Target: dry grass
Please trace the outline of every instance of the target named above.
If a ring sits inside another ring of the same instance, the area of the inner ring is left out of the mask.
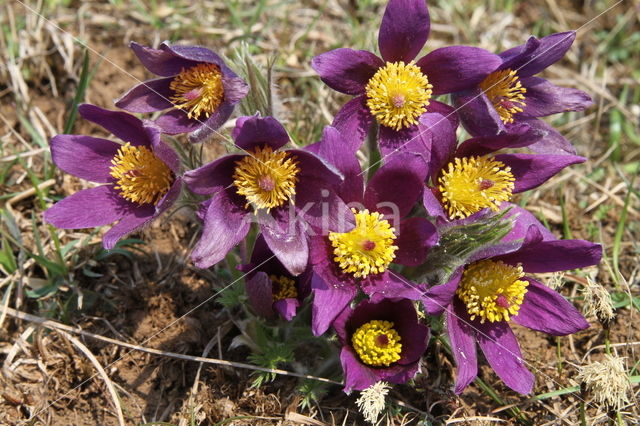
[[[321,401],[301,410],[295,379],[278,378],[275,384],[252,390],[248,373],[231,365],[208,367],[188,361],[214,350],[218,359],[244,361],[247,351],[229,348],[239,321],[210,300],[210,296],[238,277],[223,271],[198,271],[189,266],[188,252],[196,233],[188,215],[176,214],[171,222],[156,225],[143,233],[148,246],[125,246],[111,256],[99,249],[99,233],[57,231],[42,224],[42,211],[53,201],[87,185],[55,170],[48,152],[48,139],[66,129],[72,103],[82,82],[83,50],[88,49],[90,80],[84,100],[104,107],[146,74],[126,46],[130,40],[152,45],[166,39],[202,44],[229,54],[243,42],[249,43],[258,63],[274,56],[280,102],[276,111],[298,144],[313,142],[345,99],[323,86],[308,64],[314,55],[342,45],[373,49],[384,0],[283,2],[279,1],[130,1],[12,0],[0,5],[0,171],[2,227],[0,257],[1,316],[0,351],[4,359],[0,405],[0,423],[61,424],[136,424],[156,421],[174,424],[210,424],[229,417],[234,424],[348,424],[362,422],[355,405],[356,396],[344,397],[335,385]],[[518,328],[526,360],[537,370],[536,397],[528,399],[506,391],[492,373],[483,369],[482,376],[499,390],[504,406],[494,402],[475,385],[459,398],[450,392],[452,366],[435,344],[424,368],[429,377],[416,379],[417,392],[404,386],[390,392],[395,407],[386,419],[394,424],[415,424],[426,415],[432,422],[479,424],[514,422],[505,406],[517,407],[537,424],[574,424],[580,420],[580,401],[585,398],[588,423],[606,422],[607,412],[593,403],[589,394],[572,391],[579,367],[602,359],[608,334],[612,351],[622,357],[629,375],[639,376],[640,327],[636,324],[640,307],[640,181],[633,179],[640,171],[640,8],[632,1],[616,1],[518,0],[430,1],[432,31],[427,50],[454,43],[471,44],[496,51],[521,43],[529,36],[580,28],[577,40],[569,55],[546,74],[557,84],[579,87],[594,95],[595,106],[584,113],[566,113],[551,120],[590,161],[569,170],[520,199],[559,235],[602,242],[606,253],[600,267],[565,275],[561,282],[564,294],[583,307],[582,290],[592,278],[614,296],[617,317],[606,330],[593,317],[591,329],[557,341]],[[53,319],[134,346],[144,345],[155,352],[122,352],[118,345],[51,332],[15,316],[15,310]],[[621,418],[631,423],[640,421],[637,405],[638,385],[634,385],[630,404],[621,411]],[[78,120],[72,133],[94,133],[99,130]],[[187,356],[177,361],[161,355],[169,352]]]

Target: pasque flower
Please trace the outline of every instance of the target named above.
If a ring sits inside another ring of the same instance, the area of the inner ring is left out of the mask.
[[[413,378],[420,368],[419,363],[428,343],[429,328],[419,322],[412,300],[397,298],[385,298],[375,302],[363,301],[354,308],[346,307],[332,324],[342,345],[340,357],[345,377],[344,391],[348,393],[352,390],[363,390],[380,381],[387,381],[393,383],[404,383]]]
[[[57,203],[44,213],[45,220],[59,228],[72,229],[102,226],[118,221],[103,237],[103,244],[106,249],[112,249],[119,239],[149,223],[173,204],[179,195],[182,184],[179,159],[176,153],[160,139],[161,131],[154,123],[141,120],[127,113],[106,110],[93,105],[83,104],[77,109],[82,117],[103,127],[124,142],[123,144],[104,139],[81,135],[57,135],[50,142],[53,162],[63,171],[89,181],[105,184],[77,192]]]
[[[192,192],[212,197],[205,202],[204,225],[201,238],[192,252],[192,258],[198,267],[208,267],[222,260],[231,249],[247,235],[251,221],[256,221],[268,246],[292,275],[298,275],[306,269],[308,257],[307,224],[316,233],[347,230],[353,226],[353,216],[345,204],[337,195],[333,188],[341,182],[341,176],[316,155],[308,151],[295,149],[287,150],[281,149],[289,140],[286,130],[275,118],[256,116],[239,117],[232,134],[236,147],[245,152],[227,155],[197,169],[185,173],[185,181]]]
[[[310,293],[310,271],[306,271],[300,275],[295,276],[290,273],[274,255],[267,245],[263,236],[259,236],[256,241],[252,253],[250,263],[240,266],[240,270],[247,273],[245,287],[248,298],[256,313],[267,318],[273,318],[278,314],[288,322],[293,318],[304,300]]]
[[[455,391],[459,394],[477,375],[476,341],[491,366],[508,387],[522,394],[531,393],[534,383],[534,376],[526,367],[516,338],[509,325],[510,321],[534,330],[557,336],[571,334],[589,327],[588,323],[576,308],[561,295],[530,276],[530,274],[561,271],[589,266],[599,263],[602,252],[601,246],[584,240],[559,240],[527,211],[512,205],[511,213],[515,219],[514,228],[506,239],[521,242],[518,246],[506,244],[485,250],[468,260],[468,264],[456,272],[448,283],[431,287],[423,299],[426,312],[434,316],[445,312],[447,329],[458,370]]]
[[[444,143],[433,147],[430,160],[431,183],[424,192],[423,201],[429,215],[449,220],[466,218],[486,208],[497,211],[503,202],[508,202],[514,194],[526,191],[537,187],[569,165],[585,162],[585,158],[573,155],[515,153],[498,153],[505,148],[529,146],[536,141],[530,138],[526,129],[521,129],[517,132],[493,136],[472,138],[455,147],[455,140],[448,138],[449,144]]]
[[[324,333],[341,310],[354,299],[360,289],[376,300],[386,294],[396,297],[415,298],[420,296],[414,287],[406,285],[398,275],[389,272],[389,266],[393,263],[412,266],[417,266],[423,261],[429,248],[437,243],[438,237],[434,226],[422,217],[407,217],[420,197],[426,172],[426,166],[421,157],[407,153],[396,155],[374,174],[365,187],[361,169],[354,153],[335,129],[326,130],[322,141],[308,148],[334,165],[346,178],[338,188],[339,196],[351,207],[356,219],[356,226],[349,232],[333,232],[326,236],[315,236],[310,239],[310,262],[313,269],[312,290],[314,295],[313,306],[312,331],[317,335]]]
[[[452,108],[433,99],[433,96],[470,89],[483,81],[502,62],[498,56],[479,48],[464,46],[454,46],[437,49],[416,61],[415,59],[427,40],[430,27],[429,15],[425,0],[389,0],[379,29],[378,42],[381,58],[368,51],[340,48],[321,54],[313,59],[312,65],[323,81],[333,89],[354,96],[336,115],[333,125],[345,135],[347,142],[356,147],[361,144],[374,119],[380,124],[379,142],[382,152],[386,155],[403,149],[408,140],[424,138],[429,144],[443,133],[451,133],[457,126],[457,118]]]
[[[592,105],[591,97],[581,90],[556,86],[545,79],[534,76],[562,58],[571,46],[576,36],[574,31],[549,35],[541,39],[532,37],[524,44],[513,48],[499,54],[501,62],[485,79],[472,88],[453,94],[454,107],[458,108],[460,118],[464,126],[471,135],[476,136],[494,135],[503,132],[510,133],[525,128],[529,130],[527,136],[537,142],[530,145],[531,149],[540,153],[563,154],[576,154],[572,144],[550,126],[537,118],[567,111],[580,111]]]
[[[145,113],[168,110],[155,121],[161,127],[164,133],[172,134],[190,133],[189,138],[193,143],[205,140],[229,118],[235,106],[248,92],[248,85],[229,68],[217,54],[204,47],[172,45],[164,41],[158,50],[131,42],[131,48],[145,67],[160,78],[145,81],[135,86],[115,102],[116,106],[130,112]]]

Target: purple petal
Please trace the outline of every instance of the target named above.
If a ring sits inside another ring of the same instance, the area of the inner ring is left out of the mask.
[[[172,45],[165,41],[161,44],[160,48],[164,51],[174,53],[172,54],[183,59],[195,62],[204,62],[218,65],[222,67],[224,63],[220,56],[209,49],[201,46]]]
[[[593,104],[590,96],[586,93],[577,89],[557,86],[542,78],[535,77],[521,78],[522,85],[526,88],[525,101],[525,106],[523,109],[522,116],[537,117],[547,116],[553,114],[569,111],[581,111],[587,108]]]
[[[422,298],[423,304],[426,311],[429,315],[436,316],[442,314],[453,301],[457,288],[462,276],[463,269],[459,268],[451,277],[447,283],[430,287],[424,294]]]
[[[120,145],[109,140],[79,135],[57,135],[51,139],[50,146],[52,159],[56,166],[67,173],[89,181],[101,183],[107,183],[115,180],[110,174],[111,162],[117,152]]]
[[[534,118],[520,117],[516,122],[528,125],[531,129],[522,136],[523,140],[530,138],[535,142],[527,144],[529,149],[538,154],[567,155],[575,155],[576,151],[572,144],[550,125],[539,119]]]
[[[174,76],[178,74],[184,69],[196,65],[193,61],[187,60],[178,56],[163,46],[163,49],[155,49],[141,45],[135,42],[131,42],[130,46],[138,58],[147,69],[153,73],[165,77]]]
[[[382,155],[382,160],[387,160],[392,159],[395,155],[399,155],[409,153],[420,156],[425,164],[430,160],[433,136],[432,130],[428,127],[423,125],[422,126],[420,120],[417,125],[402,129],[398,131],[394,129],[384,126],[379,126],[379,135],[378,140],[380,151]],[[439,114],[429,114],[439,116]]]
[[[210,139],[213,135],[217,134],[219,135],[218,129],[227,122],[233,111],[234,105],[225,99],[211,114],[205,121],[200,120],[200,126],[192,130],[188,138],[191,143],[200,143]],[[188,123],[187,126],[191,126]]]
[[[490,136],[495,135],[506,130],[505,126],[495,108],[483,91],[478,87],[473,89],[458,93],[452,95],[453,104],[458,112],[461,121],[465,129],[473,136]]]
[[[180,159],[174,149],[160,139],[161,129],[151,122],[146,122],[145,125],[146,130],[150,137],[152,144],[153,153],[168,166],[175,175],[180,175],[181,164]],[[157,132],[157,136],[152,136],[152,132]]]
[[[272,210],[271,214],[266,214],[263,212],[258,212],[258,221],[266,243],[280,261],[291,274],[296,276],[304,272],[307,266],[309,254],[308,244],[303,222],[298,219],[293,209],[280,208]]]
[[[311,64],[313,68],[320,76],[322,81],[334,90],[351,95],[363,94],[366,85],[380,67],[384,67],[384,62],[373,53],[363,50],[356,50],[345,48],[340,48],[319,55],[314,57]]]
[[[146,205],[138,206],[127,214],[103,236],[103,247],[108,250],[112,249],[120,239],[133,232],[141,228],[152,221],[156,217],[154,205],[147,204]]]
[[[370,129],[373,118],[366,104],[365,96],[357,96],[346,103],[335,116],[332,125],[335,128],[342,134],[350,149],[355,152],[360,148]]]
[[[103,185],[96,187],[82,190],[60,201],[48,209],[44,214],[45,221],[59,228],[68,229],[88,228],[106,225],[112,223],[135,210],[137,206],[121,197],[118,191],[114,189],[112,185]]]
[[[558,240],[554,241],[544,241],[524,247],[516,252],[502,256],[494,259],[513,265],[521,263],[525,272],[530,273],[541,273],[562,271],[581,268],[598,264],[602,255],[602,247],[601,245],[582,240]]]
[[[189,119],[186,111],[179,109],[173,109],[163,114],[155,120],[155,124],[162,128],[163,132],[170,135],[188,133],[192,132],[203,126],[204,122],[195,118]]]
[[[517,70],[519,77],[528,77],[536,74],[563,58],[575,39],[576,35],[575,31],[567,31],[569,32],[558,33],[547,36],[541,39],[536,43],[530,40],[522,49],[520,54],[513,56],[514,50],[504,52],[501,56],[509,56],[508,63],[506,62],[501,66],[502,70],[506,67]]]
[[[446,215],[443,209],[440,201],[435,194],[438,190],[435,188],[426,187],[423,192],[423,204],[429,216],[440,218],[446,218]]]
[[[273,308],[287,321],[291,321],[295,317],[297,309],[300,305],[299,299],[294,298],[285,298],[287,299],[282,299],[275,302]]]
[[[147,146],[151,143],[144,130],[142,121],[134,116],[124,112],[106,110],[97,106],[88,104],[83,104],[78,107],[78,111],[83,118],[93,122],[101,126],[123,141],[128,142],[135,146],[140,145]]]
[[[183,180],[181,177],[177,177],[171,186],[166,194],[160,199],[156,205],[155,210],[154,216],[156,217],[165,211],[175,203],[179,197],[182,190],[183,184]]]
[[[433,94],[438,95],[472,89],[484,80],[487,76],[498,68],[502,63],[500,57],[481,48],[465,46],[450,46],[434,50],[419,60],[417,64],[433,86]]]
[[[311,178],[300,179],[298,185],[301,191],[296,194],[296,208],[297,214],[301,219],[309,224],[314,232],[320,235],[326,235],[330,232],[348,232],[354,228],[355,224],[355,219],[353,214],[345,202],[323,181]]]
[[[526,146],[534,141],[529,138],[524,138],[521,136],[529,130],[528,126],[522,126],[513,133],[503,134],[492,136],[485,136],[472,138],[465,141],[455,150],[455,157],[461,157],[480,156],[492,153],[499,150],[507,148],[517,148]]]
[[[353,390],[363,390],[381,380],[382,369],[375,369],[368,367],[361,363],[356,354],[352,350],[351,348],[344,346],[341,351],[340,358],[344,374],[344,378],[345,382],[344,387],[344,392],[349,393]]]
[[[413,60],[421,50],[428,38],[430,29],[430,19],[425,0],[390,0],[387,5],[381,23],[378,36],[379,49],[384,60],[388,62],[403,61],[407,63]]]
[[[525,238],[528,232],[531,227],[535,228],[539,233],[541,237],[541,241],[557,240],[554,234],[545,227],[533,214],[519,206],[511,203],[504,203],[504,208],[510,208],[510,217],[515,218],[514,225],[511,231],[503,240],[513,240]]]
[[[589,327],[589,324],[578,310],[560,294],[541,283],[531,278],[526,277],[529,284],[522,304],[517,315],[511,318],[516,323],[534,330],[543,332],[557,336],[572,334]]]
[[[233,131],[233,137],[237,146],[246,151],[251,151],[258,147],[268,145],[275,151],[289,142],[289,137],[283,126],[273,117],[247,116],[238,118],[236,122],[236,126]]]
[[[468,315],[460,301],[457,301],[453,304],[448,306],[446,310],[446,324],[453,354],[456,362],[457,370],[457,375],[454,392],[459,395],[477,376],[477,368],[476,335],[475,331],[470,324]]]
[[[357,293],[356,287],[352,286],[336,286],[325,282],[318,274],[313,274],[312,281],[313,302],[312,305],[312,331],[315,336],[319,336],[325,333],[331,325],[334,320],[348,305],[355,297]]]
[[[487,360],[496,373],[504,382],[508,387],[521,394],[528,394],[532,392],[535,381],[533,374],[528,370],[523,359],[516,337],[507,322],[487,322],[482,324],[478,321],[472,322],[477,328],[477,334],[478,342]]]
[[[207,268],[224,259],[230,250],[245,237],[249,230],[250,223],[247,217],[248,212],[231,199],[227,191],[221,190],[212,197],[205,216],[202,234],[191,255],[194,264],[200,268]]]
[[[246,280],[245,288],[249,302],[257,314],[266,318],[275,318],[273,292],[272,283],[268,276],[265,272],[259,271]]]
[[[174,77],[166,77],[145,81],[135,86],[121,97],[115,101],[115,106],[130,112],[137,113],[149,113],[164,110],[175,106],[170,99],[175,93],[170,89],[170,84]]]
[[[234,105],[238,104],[243,98],[245,98],[249,91],[249,86],[243,79],[238,77],[233,74],[235,76],[223,76],[222,80],[224,92],[224,102],[229,104]]]
[[[586,158],[570,155],[519,154],[500,154],[493,157],[497,160],[502,162],[507,166],[511,168],[511,172],[515,178],[515,184],[514,193],[520,193],[534,188],[542,184],[568,166],[586,161]]]
[[[443,132],[448,132],[447,137],[452,133],[455,135],[456,130],[459,126],[459,121],[457,111],[451,106],[442,102],[432,99],[427,107],[427,113],[423,114],[420,121],[427,127],[431,127],[434,133]],[[450,128],[443,128],[440,130],[436,131],[436,127],[440,124],[443,116],[449,122]],[[442,116],[442,117],[437,117],[436,113]],[[427,115],[431,113],[431,116]]]
[[[184,180],[191,191],[199,195],[210,195],[229,187],[233,181],[232,177],[235,171],[236,163],[246,156],[242,154],[233,154],[224,156],[197,169],[189,171],[184,174]]]
[[[447,116],[444,116],[434,113],[430,114],[424,114],[421,118],[421,125],[429,129],[432,134],[432,141],[429,167],[431,178],[435,180],[441,169],[450,159],[455,151],[457,143],[456,132],[457,121],[454,123],[443,118]],[[452,111],[453,116],[457,116]],[[447,106],[448,109],[452,109]]]
[[[372,303],[377,303],[390,297],[397,298],[402,298],[412,300],[421,300],[423,293],[421,286],[409,280],[393,271],[389,269],[381,274],[375,275],[371,275],[361,281],[360,285],[364,293],[368,295]]]
[[[412,217],[401,222],[396,230],[398,237],[395,241],[395,244],[398,248],[394,262],[406,266],[418,266],[424,261],[429,250],[432,247],[437,243],[439,237],[434,225],[426,219],[418,217]]]

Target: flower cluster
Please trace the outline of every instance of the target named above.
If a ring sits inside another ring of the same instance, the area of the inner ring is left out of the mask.
[[[88,228],[117,222],[104,236],[104,248],[113,248],[118,239],[148,224],[175,203],[182,190],[201,200],[197,213],[203,229],[191,256],[195,265],[205,269],[221,261],[254,230],[258,233],[250,259],[244,259],[247,297],[255,313],[268,319],[292,320],[305,304],[311,304],[311,331],[318,336],[334,330],[338,337],[346,391],[367,389],[379,382],[405,383],[418,373],[431,336],[422,314],[443,319],[457,369],[455,392],[460,392],[477,376],[477,343],[489,364],[510,388],[525,395],[533,390],[534,377],[525,364],[510,322],[553,335],[572,334],[589,326],[584,318],[564,297],[538,280],[534,274],[569,270],[599,263],[601,247],[583,240],[559,240],[531,214],[511,202],[517,194],[539,186],[566,167],[584,161],[567,140],[538,117],[587,108],[592,100],[580,90],[558,87],[535,75],[562,58],[576,37],[573,31],[536,39],[498,54],[477,47],[453,46],[437,49],[416,60],[429,36],[430,18],[425,0],[389,0],[377,35],[380,56],[367,51],[339,48],[315,57],[311,64],[328,87],[354,97],[343,106],[318,141],[300,149],[286,147],[291,140],[278,119],[260,114],[238,117],[231,134],[235,145],[229,154],[187,172],[173,148],[161,140],[161,134],[188,134],[190,142],[202,142],[218,131],[250,88],[218,55],[203,47],[161,44],[159,50],[132,43],[131,48],[145,67],[160,78],[140,83],[116,101],[116,106],[132,113],[163,112],[153,121],[84,104],[78,109],[82,117],[100,125],[123,142],[85,136],[61,134],[50,141],[53,160],[63,171],[102,185],[81,191],[51,206],[44,218],[59,228]],[[358,156],[365,139],[373,141],[364,152],[382,154],[364,170]],[[458,144],[456,133],[461,124],[471,137]],[[500,232],[487,228],[490,220],[501,225]],[[422,274],[425,269],[440,268],[440,274]]]

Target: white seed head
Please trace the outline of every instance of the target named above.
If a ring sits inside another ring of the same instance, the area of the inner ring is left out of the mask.
[[[555,272],[547,282],[547,286],[553,290],[556,290],[563,286],[564,282],[564,272]]]
[[[587,389],[593,397],[597,404],[618,410],[628,404],[629,400],[628,396],[631,390],[631,385],[623,363],[623,359],[619,357],[606,354],[604,360],[600,362],[595,362],[580,368],[577,379],[586,385]]]
[[[386,405],[386,399],[389,389],[388,383],[384,382],[377,382],[361,392],[360,397],[355,401],[360,411],[363,415],[366,421],[375,424],[380,414]]]
[[[596,316],[600,322],[610,322],[614,317],[614,310],[610,294],[603,286],[595,282],[589,277],[587,277],[587,284],[583,292],[585,304],[584,311],[587,316]]]

